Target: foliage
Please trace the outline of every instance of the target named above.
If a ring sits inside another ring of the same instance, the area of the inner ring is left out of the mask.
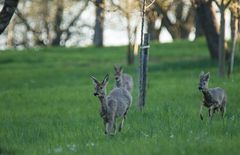
[[[239,18],[240,16],[240,4],[239,0],[233,0],[230,6],[229,7],[230,10],[236,18]]]

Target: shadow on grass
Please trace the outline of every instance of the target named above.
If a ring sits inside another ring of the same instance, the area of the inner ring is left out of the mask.
[[[12,150],[5,149],[0,146],[0,155],[14,155],[16,153]]]
[[[43,62],[43,59],[39,57],[38,59],[38,57],[34,58],[30,57],[27,57],[23,58],[25,57],[22,57],[18,58],[6,58],[0,59],[0,64],[4,64],[19,63],[27,63],[31,64],[35,63],[39,63]]]
[[[14,62],[14,59],[10,58],[6,58],[8,59],[4,59],[0,60],[0,64],[6,64]]]
[[[209,58],[198,58],[195,57],[191,58],[179,58],[178,60],[174,60],[176,61],[170,59],[170,61],[163,60],[159,59],[159,63],[157,65],[155,61],[152,65],[149,66],[149,70],[153,72],[158,71],[167,71],[172,70],[170,71],[191,70],[198,69],[202,70],[213,67],[216,68],[218,68],[218,60],[212,60]],[[234,64],[234,68],[239,68],[240,64],[240,57],[235,57]],[[228,68],[228,60],[226,60],[226,68]]]
[[[155,64],[150,66],[149,69],[152,72],[163,71],[167,71],[171,70],[172,71],[189,70],[200,69],[204,70],[204,69],[213,67],[217,66],[217,61],[209,59],[210,58],[201,58],[199,59],[188,59],[180,60],[169,62],[160,62],[160,64]]]

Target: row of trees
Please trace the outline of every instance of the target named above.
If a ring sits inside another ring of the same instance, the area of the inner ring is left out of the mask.
[[[10,48],[18,45],[22,45],[26,47],[39,45],[62,46],[66,45],[68,41],[75,40],[75,44],[79,44],[80,40],[88,37],[92,38],[92,43],[98,47],[103,47],[104,36],[105,14],[117,12],[125,19],[128,42],[127,59],[129,64],[134,63],[134,57],[132,48],[136,40],[136,35],[139,25],[141,17],[141,11],[142,1],[131,0],[50,0],[21,0],[16,11],[16,15],[10,24],[8,29],[5,33],[7,36],[7,43]],[[205,35],[211,59],[219,59],[219,74],[224,77],[225,58],[230,58],[229,73],[231,73],[238,31],[239,23],[239,0],[147,0],[146,17],[147,30],[151,36],[151,40],[159,40],[159,36],[163,28],[167,29],[173,40],[182,39],[188,39],[191,33],[195,32],[195,38]],[[231,23],[232,37],[231,50],[229,50],[225,38],[225,12],[227,9],[231,11]],[[93,8],[95,11],[95,15],[90,15],[87,19],[95,18],[95,22],[91,23],[83,20],[86,16],[85,11]],[[221,15],[221,20],[220,25],[217,21],[216,11],[215,3]],[[18,0],[6,0],[7,1],[18,2]],[[13,10],[17,5],[12,5]],[[6,12],[6,8],[1,12]],[[2,23],[8,24],[7,21]],[[9,18],[11,18],[11,11],[10,14]],[[87,31],[90,33],[85,33]]]

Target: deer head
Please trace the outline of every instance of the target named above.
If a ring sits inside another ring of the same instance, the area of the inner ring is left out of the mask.
[[[210,73],[209,72],[205,74],[203,71],[200,73],[200,79],[198,89],[201,91],[208,89],[208,82],[210,77]]]
[[[106,87],[108,83],[109,77],[108,73],[104,78],[105,79],[101,82],[98,81],[95,77],[91,76],[92,82],[93,80],[93,84],[95,85],[95,92],[93,94],[94,96],[103,97],[106,95]]]

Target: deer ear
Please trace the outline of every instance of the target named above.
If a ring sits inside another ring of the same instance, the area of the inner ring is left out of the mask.
[[[103,85],[106,85],[108,82],[109,78],[109,74],[107,74],[102,82]]]
[[[122,71],[123,73],[123,67],[121,65],[119,69],[121,73]]]
[[[115,66],[114,64],[114,69],[117,73],[118,69],[116,65]]]
[[[92,80],[93,84],[98,85],[99,83],[95,77],[91,76],[90,77]]]
[[[204,75],[204,71],[201,71],[199,76],[202,77]]]
[[[210,73],[209,72],[205,74],[205,79],[208,80],[209,80],[210,76]]]

